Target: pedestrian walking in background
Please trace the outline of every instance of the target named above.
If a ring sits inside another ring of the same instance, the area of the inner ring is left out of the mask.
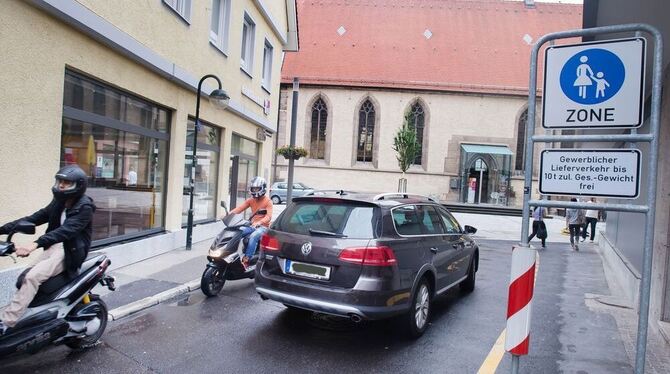
[[[532,215],[533,220],[532,227],[532,232],[528,238],[528,242],[530,243],[531,239],[537,235],[537,238],[541,240],[542,248],[546,248],[546,243],[545,243],[547,236],[547,231],[546,226],[543,220],[544,214],[544,207],[537,207],[533,210]]]
[[[587,229],[590,225],[590,242],[594,242],[596,225],[598,221],[599,210],[595,209],[587,209],[585,215],[585,222],[582,231],[582,241],[585,241],[587,236]],[[591,198],[589,202],[592,204],[596,202],[595,198]]]
[[[578,251],[578,245],[580,233],[580,228],[582,224],[583,211],[581,209],[569,208],[566,211],[566,223],[568,226],[570,233],[570,242],[573,250]],[[571,198],[571,202],[577,202],[577,198]]]

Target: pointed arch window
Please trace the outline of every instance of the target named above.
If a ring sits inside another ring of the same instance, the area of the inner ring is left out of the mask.
[[[326,104],[322,98],[320,98],[312,105],[311,127],[310,146],[309,157],[315,159],[325,159],[326,139],[326,128],[328,112]]]
[[[415,159],[414,164],[418,165],[422,165],[422,154],[423,136],[425,124],[425,114],[424,110],[422,106],[419,102],[415,102],[410,109],[408,116],[409,125],[415,130],[416,135],[416,139],[418,147],[417,155]]]
[[[357,147],[357,161],[364,162],[373,162],[373,156],[374,135],[375,127],[375,108],[371,101],[368,98],[361,106],[359,112],[358,140]]]
[[[525,159],[526,132],[528,117],[528,110],[526,109],[519,118],[518,125],[515,160],[515,171],[524,171]]]

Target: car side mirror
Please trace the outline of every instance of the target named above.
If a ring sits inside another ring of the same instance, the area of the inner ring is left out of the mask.
[[[464,232],[467,234],[475,234],[477,231],[478,230],[474,227],[469,225],[465,225],[464,228]]]

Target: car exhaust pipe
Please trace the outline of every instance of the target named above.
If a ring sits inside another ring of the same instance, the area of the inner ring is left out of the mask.
[[[363,318],[359,315],[355,314],[350,314],[350,320],[355,323],[359,323],[362,322]]]

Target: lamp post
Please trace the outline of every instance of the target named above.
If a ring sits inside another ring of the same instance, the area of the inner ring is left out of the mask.
[[[291,121],[290,136],[290,140],[289,144],[292,149],[295,145],[296,139],[297,107],[298,105],[299,83],[299,78],[294,76],[293,85],[292,112]],[[293,157],[289,158],[287,183],[288,185],[286,202],[287,206],[292,202],[293,188],[294,166],[295,161]]]
[[[202,77],[198,83],[197,92],[196,107],[194,128],[192,150],[192,165],[189,174],[189,184],[190,192],[186,239],[186,250],[191,250],[192,246],[193,220],[194,213],[193,209],[194,203],[195,181],[194,183],[195,174],[195,170],[197,166],[197,138],[199,127],[199,112],[200,106],[201,88],[203,81],[209,78],[214,78],[218,84],[218,89],[213,90],[209,95],[210,101],[216,106],[224,110],[228,105],[230,98],[222,88],[222,85],[220,79],[214,75],[209,74]]]

